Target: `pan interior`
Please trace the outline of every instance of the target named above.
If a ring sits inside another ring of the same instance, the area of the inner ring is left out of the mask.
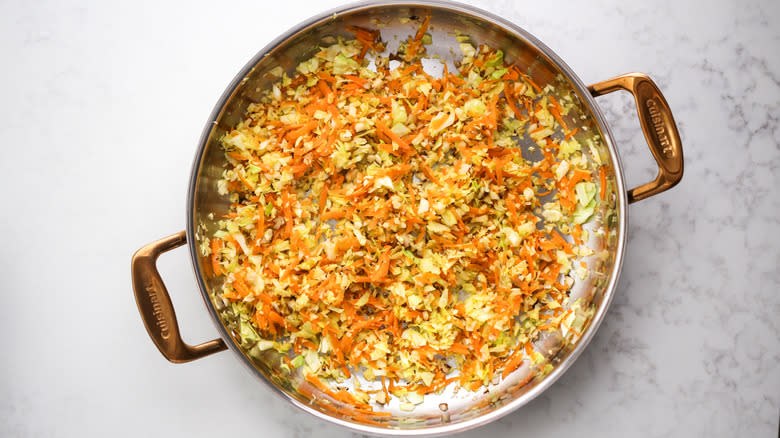
[[[231,346],[253,370],[293,403],[319,416],[362,431],[386,433],[440,433],[480,424],[522,405],[539,393],[564,371],[592,335],[612,293],[618,269],[622,234],[621,219],[622,179],[616,170],[619,166],[607,133],[585,90],[562,63],[545,54],[540,44],[517,28],[497,24],[495,18],[475,10],[444,4],[419,5],[386,4],[359,6],[315,19],[276,41],[255,57],[227,91],[205,132],[193,172],[188,228],[195,268],[210,310]],[[271,349],[252,356],[242,351],[236,338],[235,319],[216,296],[220,293],[221,279],[209,275],[209,259],[199,254],[200,239],[211,236],[218,228],[217,221],[227,213],[230,205],[227,197],[217,194],[217,184],[226,165],[219,139],[242,119],[248,105],[259,100],[261,91],[269,88],[276,78],[269,72],[279,65],[291,75],[298,63],[312,56],[326,37],[352,37],[346,28],[349,24],[379,30],[391,53],[398,46],[398,42],[415,32],[421,21],[429,13],[431,17],[429,31],[434,43],[426,48],[428,53],[448,62],[450,71],[455,71],[453,62],[459,55],[456,31],[469,36],[475,44],[486,44],[504,51],[506,61],[516,63],[541,87],[553,85],[557,96],[571,95],[574,105],[566,117],[567,124],[581,128],[575,136],[583,145],[590,144],[591,159],[607,163],[607,178],[614,192],[584,228],[591,230],[588,245],[595,254],[579,259],[588,263],[589,275],[584,279],[577,279],[571,293],[573,303],[578,297],[583,308],[589,309],[580,339],[572,343],[561,334],[542,336],[534,343],[538,351],[544,352],[553,372],[528,380],[531,369],[525,364],[507,378],[476,393],[461,390],[454,394],[451,387],[442,393],[426,395],[424,403],[411,412],[400,411],[398,399],[376,411],[389,412],[391,416],[371,417],[329,397],[294,373],[290,375],[280,370],[281,356]]]

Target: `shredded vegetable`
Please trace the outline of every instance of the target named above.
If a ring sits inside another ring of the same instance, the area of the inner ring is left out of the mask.
[[[604,170],[597,174],[564,119],[568,107],[535,84],[519,66],[506,63],[502,51],[459,37],[462,55],[457,70],[434,77],[423,69],[428,19],[393,57],[401,62],[392,69],[378,31],[352,27],[353,40],[338,39],[298,66],[292,78],[283,73],[261,101],[250,105],[243,121],[221,139],[229,165],[217,187],[233,204],[203,252],[210,257],[213,274],[225,276],[220,299],[242,318],[237,336],[246,348],[261,351],[273,348],[285,355],[288,370],[300,369],[307,380],[333,398],[370,412],[374,403],[387,404],[392,396],[401,397],[401,409],[410,410],[426,395],[452,384],[473,391],[513,372],[524,362],[541,362],[532,342],[541,331],[562,330],[576,333],[574,309],[567,303],[575,269],[571,262],[586,251],[581,224],[587,222],[607,193]],[[334,384],[358,376],[376,384],[379,390],[339,389]],[[518,139],[533,140],[538,159],[526,157]],[[554,136],[557,128],[566,136]]]

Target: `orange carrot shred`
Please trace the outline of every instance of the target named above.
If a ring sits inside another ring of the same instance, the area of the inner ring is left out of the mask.
[[[291,347],[282,360],[291,370],[306,357],[301,393],[308,398],[325,398],[335,412],[347,419],[386,426],[391,412],[374,412],[374,403],[385,404],[404,394],[435,394],[451,384],[469,391],[482,390],[486,382],[517,376],[520,386],[543,372],[533,365],[520,377],[522,363],[537,354],[529,341],[540,331],[570,330],[570,266],[585,267],[578,259],[586,232],[577,224],[561,225],[547,214],[571,219],[578,206],[576,184],[596,180],[595,166],[564,147],[580,130],[567,127],[563,102],[549,94],[548,80],[512,64],[494,64],[498,50],[481,44],[474,55],[434,78],[425,61],[431,15],[420,15],[415,32],[402,40],[402,50],[388,56],[379,30],[349,25],[346,30],[355,36],[334,48],[317,44],[312,59],[264,90],[255,89],[245,118],[221,137],[226,166],[217,187],[230,207],[218,213],[219,231],[211,239],[208,266],[224,285],[218,296],[230,304],[242,326],[229,326],[239,341],[255,336]],[[609,197],[606,166],[599,167],[599,200]],[[375,386],[342,385],[347,379],[369,377],[373,371]],[[536,144],[532,150],[517,140],[530,137]],[[310,369],[313,353],[320,365]],[[456,371],[442,365],[455,360]],[[419,372],[409,375],[408,362]],[[490,312],[487,322],[479,306]],[[552,136],[545,130],[560,127]]]

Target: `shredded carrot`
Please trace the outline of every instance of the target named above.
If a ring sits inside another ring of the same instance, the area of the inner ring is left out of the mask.
[[[542,90],[528,75],[524,74],[521,73],[521,75],[525,80],[528,83],[532,86],[537,93],[541,93],[543,91]]]
[[[384,135],[397,144],[402,151],[407,152],[412,152],[415,150],[407,142],[402,139],[385,125],[384,123],[379,120],[375,122],[378,130]]]
[[[430,21],[431,15],[427,14],[424,19],[422,24],[421,25],[418,29],[415,35],[415,40],[421,40],[426,32],[428,28]]]
[[[551,103],[550,112],[555,118],[559,123],[564,131],[568,131],[567,125],[562,116],[562,108],[553,95],[549,97]]]
[[[438,179],[434,174],[432,170],[424,163],[420,163],[419,166],[420,170],[424,173],[427,178],[436,184],[440,186],[441,186],[441,184]]]
[[[575,244],[580,245],[583,243],[582,238],[582,226],[579,224],[572,228],[571,234],[575,242]]]
[[[539,87],[523,64],[496,64],[498,51],[488,46],[473,47],[475,55],[435,78],[423,69],[431,17],[427,14],[393,57],[400,65],[391,68],[379,30],[348,26],[354,40],[339,39],[335,49],[325,44],[290,77],[283,77],[251,104],[244,120],[222,138],[227,164],[218,188],[228,190],[229,210],[220,212],[219,232],[210,241],[210,269],[225,282],[217,295],[231,304],[230,328],[245,342],[256,337],[291,347],[283,360],[292,369],[294,355],[304,355],[302,394],[327,398],[346,418],[368,417],[367,424],[380,424],[389,412],[374,412],[375,403],[385,404],[404,394],[431,394],[452,385],[476,392],[495,378],[509,378],[526,359],[539,356],[530,342],[544,331],[558,331],[562,323],[574,337],[580,336],[565,323],[570,314],[571,266],[576,266],[585,244],[583,226],[570,223],[578,204],[575,184],[596,178],[584,153],[561,144],[579,132],[577,126],[570,130],[552,87]],[[516,138],[533,138],[538,153],[529,158]],[[600,201],[607,200],[606,168],[599,168]],[[366,378],[360,387],[347,384],[353,378]],[[553,117],[541,116],[545,108]]]
[[[469,355],[472,353],[471,352],[468,347],[462,344],[456,343],[454,343],[449,349],[450,351],[464,355]]]
[[[502,378],[506,378],[514,371],[519,367],[523,360],[523,355],[519,353],[522,351],[519,347],[509,358],[504,366],[504,369],[502,373]]]
[[[512,86],[508,83],[504,88],[504,92],[506,96],[506,100],[507,104],[513,112],[517,120],[523,120],[524,118],[522,114],[517,107],[514,101],[516,99],[512,90]]]
[[[289,132],[285,136],[285,140],[286,138],[289,142],[293,142],[298,138],[307,134],[318,126],[318,122],[314,121],[311,121],[297,129]]]
[[[332,93],[330,87],[328,87],[327,83],[323,80],[324,81],[319,81],[318,80],[317,85],[321,92],[324,97],[326,97]],[[307,132],[302,132],[301,135],[302,135],[306,133]],[[300,135],[297,135],[296,138],[300,136]]]
[[[246,154],[237,152],[238,151],[230,151],[225,153],[232,158],[239,161],[246,160],[249,158]]]
[[[324,184],[321,190],[319,197],[319,214],[321,218],[327,201],[329,185],[327,183],[325,184]]]
[[[347,26],[347,30],[351,32],[355,35],[356,39],[361,42],[363,46],[359,55],[358,58],[363,59],[368,50],[376,48],[377,40],[380,35],[379,31],[367,29],[356,26]]]
[[[382,255],[376,268],[369,277],[370,282],[378,282],[383,280],[387,275],[389,267],[390,260],[389,253],[389,247]]]
[[[215,276],[222,275],[222,269],[221,265],[219,261],[219,253],[223,246],[223,241],[215,238],[211,240],[211,263],[213,272]]]
[[[246,179],[244,175],[241,174],[243,173],[238,173],[238,176],[239,178],[246,186],[248,188],[252,191],[254,191],[255,187],[255,185]]]

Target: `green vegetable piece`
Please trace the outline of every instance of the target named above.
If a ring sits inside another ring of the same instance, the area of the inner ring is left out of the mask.
[[[301,355],[297,355],[291,362],[292,367],[293,365],[293,369],[297,369],[304,365],[305,361],[304,357]]]
[[[498,67],[502,67],[503,65],[503,53],[501,50],[497,50],[496,54],[492,57],[487,60],[484,65],[485,68],[492,67],[496,68]],[[506,72],[506,69],[502,69],[505,70]]]
[[[316,71],[319,65],[319,59],[315,57],[310,58],[310,59],[299,64],[296,68],[297,71],[304,74],[308,74]]]
[[[487,110],[485,103],[478,99],[472,99],[463,104],[463,109],[469,117],[478,117],[484,115]]]
[[[595,199],[592,199],[587,206],[578,205],[577,208],[573,214],[573,222],[576,224],[582,224],[588,221],[593,214],[596,206],[596,202]]]
[[[342,54],[338,54],[334,59],[333,64],[333,74],[344,74],[355,71],[360,68],[359,63],[352,59],[347,57]]]
[[[391,115],[393,120],[393,124],[401,124],[406,123],[408,115],[405,106],[400,102],[393,100],[391,108]]]
[[[503,69],[498,69],[494,71],[491,75],[491,79],[497,80],[502,78],[508,71],[508,69],[506,68],[501,68]]]
[[[249,345],[255,344],[261,339],[257,333],[248,321],[241,320],[240,325],[240,329],[239,333],[241,337],[242,344]]]
[[[586,181],[576,183],[575,188],[575,193],[579,204],[583,206],[587,206],[594,198],[597,192],[597,187],[595,183]]]
[[[470,37],[467,35],[462,34],[457,31],[456,32],[456,40],[460,43],[466,43],[470,41]]]

